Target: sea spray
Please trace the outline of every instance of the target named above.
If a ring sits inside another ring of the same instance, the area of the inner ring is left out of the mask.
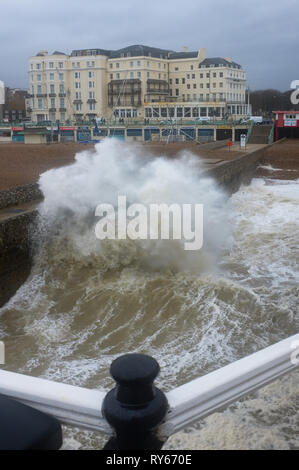
[[[101,144],[94,154],[85,152],[77,157],[74,165],[45,174],[40,178],[46,199],[40,208],[40,223],[37,237],[42,239],[30,277],[7,305],[0,310],[2,338],[6,347],[6,367],[10,370],[86,387],[107,390],[113,385],[108,371],[112,360],[126,352],[148,353],[159,361],[161,368],[158,385],[165,391],[211,371],[298,332],[299,326],[298,256],[299,202],[298,181],[266,184],[262,179],[240,189],[229,201],[215,183],[202,178],[200,160],[187,154],[175,160],[152,156],[142,149],[108,141]],[[234,405],[223,414],[215,414],[199,424],[199,430],[180,435],[174,442],[184,448],[202,447],[209,448],[298,448],[298,373],[294,372],[260,391],[257,395]],[[165,251],[153,246],[145,246],[133,240],[108,240],[99,243],[93,232],[95,205],[104,200],[113,201],[114,194],[125,187],[132,192],[131,200],[158,200],[179,201],[204,202],[211,224],[206,224],[205,239],[210,243],[201,250],[208,260],[189,260],[185,251],[166,240]],[[104,444],[101,436],[76,430],[66,429],[65,442],[86,448],[101,448]],[[231,228],[232,243],[228,243]]]
[[[230,240],[230,228],[227,220],[229,209],[228,197],[216,185],[212,180],[201,175],[202,170],[200,159],[189,153],[182,153],[180,158],[170,159],[163,156],[154,157],[142,147],[126,144],[113,139],[107,139],[95,146],[95,151],[82,152],[76,155],[75,164],[65,167],[51,170],[41,175],[39,183],[45,199],[40,208],[41,223],[52,239],[55,232],[55,243],[59,234],[70,251],[77,252],[76,256],[105,257],[106,261],[109,251],[112,255],[111,266],[115,267],[115,259],[112,254],[118,251],[120,265],[125,258],[125,265],[131,259],[152,268],[167,268],[200,272],[211,269],[224,245],[228,247]],[[204,247],[197,253],[186,253],[182,241],[172,240],[139,240],[134,242],[115,240],[114,243],[96,240],[94,229],[96,225],[95,210],[98,204],[109,204],[116,208],[120,195],[124,195],[129,204],[164,204],[197,205],[202,204],[204,208],[203,237]],[[124,249],[127,253],[122,256]]]

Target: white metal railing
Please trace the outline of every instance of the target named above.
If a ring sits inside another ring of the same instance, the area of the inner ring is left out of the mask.
[[[299,333],[262,350],[181,386],[171,391],[166,394],[170,408],[165,420],[159,430],[161,436],[167,437],[206,416],[224,407],[243,396],[271,382],[299,366]],[[63,423],[108,434],[112,434],[112,429],[102,416],[101,409],[106,392],[88,389],[1,370],[0,375],[0,394],[16,399],[21,402],[56,417]]]

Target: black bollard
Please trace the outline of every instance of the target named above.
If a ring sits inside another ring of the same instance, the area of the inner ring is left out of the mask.
[[[157,450],[161,449],[164,443],[157,435],[157,430],[166,415],[168,408],[168,403],[165,394],[153,385],[153,383],[160,370],[159,364],[156,360],[149,356],[141,354],[126,354],[113,361],[110,368],[111,375],[117,383],[116,387],[107,393],[103,402],[102,411],[104,417],[115,431],[115,436],[109,439],[103,450]]]

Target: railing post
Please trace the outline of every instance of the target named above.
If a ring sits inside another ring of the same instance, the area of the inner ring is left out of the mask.
[[[153,385],[153,383],[160,370],[158,362],[150,356],[139,354],[126,354],[113,361],[109,371],[116,382],[117,386],[107,393],[103,402],[102,411],[104,417],[115,431],[115,436],[111,438],[106,444],[104,450],[157,450],[162,448],[164,442],[158,436],[158,427],[164,419],[168,409],[168,403],[165,394]]]

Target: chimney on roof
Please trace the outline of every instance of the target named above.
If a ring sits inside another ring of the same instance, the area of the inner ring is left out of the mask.
[[[197,58],[198,58],[199,63],[200,63],[204,60],[205,60],[207,56],[207,52],[206,48],[200,48],[198,52]]]
[[[186,46],[182,46],[181,49],[182,52],[188,52],[188,47]]]

